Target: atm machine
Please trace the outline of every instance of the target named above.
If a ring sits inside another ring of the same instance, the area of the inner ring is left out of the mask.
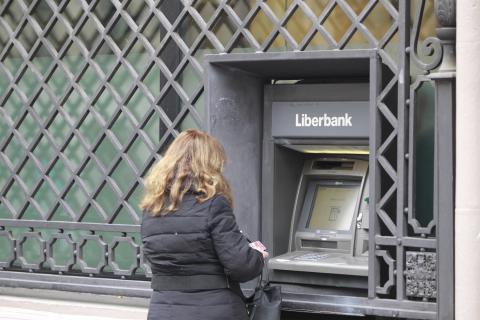
[[[368,272],[368,161],[364,159],[343,158],[331,156],[306,160],[299,180],[290,227],[289,244],[287,253],[269,259],[268,267],[271,271],[273,281],[344,287],[366,288]]]
[[[270,254],[268,276],[270,281],[281,285],[286,308],[292,310],[363,315],[371,310],[367,305],[369,264],[369,215],[373,213],[369,204],[369,191],[374,183],[369,179],[369,163],[374,162],[370,151],[371,139],[380,136],[369,124],[375,117],[377,91],[381,86],[383,72],[376,51],[362,50],[340,51],[253,53],[223,54],[206,56],[206,120],[208,132],[220,140],[229,159],[224,172],[235,195],[235,211],[238,225],[253,239],[260,239],[266,246]]]
[[[271,241],[274,250],[268,264],[270,279],[274,282],[328,287],[366,289],[368,284],[368,241],[369,185],[368,172],[369,156],[369,116],[368,87],[366,83],[266,85],[265,90],[264,161],[263,202],[271,201],[272,206],[265,205],[263,213],[266,218],[271,211],[271,221],[266,220],[264,226],[266,231],[272,230]],[[272,195],[269,201],[269,189]]]

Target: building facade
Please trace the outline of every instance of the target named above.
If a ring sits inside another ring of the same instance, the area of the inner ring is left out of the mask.
[[[285,292],[284,304],[285,309],[417,319],[453,319],[454,305],[453,155],[455,90],[455,1],[411,0],[234,0],[230,1],[110,0],[5,0],[0,3],[0,270],[0,285],[7,286],[144,297],[148,297],[151,272],[143,259],[138,225],[142,216],[138,206],[141,196],[144,175],[178,133],[188,128],[207,129],[207,55],[266,57],[278,55],[301,60],[305,55],[372,52],[378,61],[375,78],[378,84],[370,119],[374,134],[370,138],[370,178],[376,182],[371,198],[368,290],[364,295],[348,294],[332,302],[332,295],[317,300],[315,293]],[[272,76],[268,80],[272,85],[286,80]],[[239,224],[247,224],[246,218],[238,216]],[[309,76],[313,80],[323,78],[321,69],[317,77]],[[252,223],[260,224],[260,212]],[[361,81],[352,75],[350,82]],[[299,79],[287,79],[290,84]]]

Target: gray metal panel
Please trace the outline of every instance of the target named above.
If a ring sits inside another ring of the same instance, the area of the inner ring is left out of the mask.
[[[368,82],[358,83],[347,83],[342,82],[338,83],[326,83],[316,84],[312,83],[306,84],[297,83],[293,85],[289,84],[276,85],[270,86],[273,91],[272,93],[274,101],[369,101],[369,86]],[[349,81],[348,77],[345,81]],[[348,91],[348,95],[344,94]]]
[[[274,157],[274,179],[272,184],[274,192],[272,202],[274,205],[273,210],[268,212],[271,222],[268,220],[261,220],[264,224],[273,226],[272,231],[274,236],[272,245],[273,251],[271,252],[272,256],[284,253],[289,249],[288,245],[291,240],[287,235],[290,233],[292,212],[293,212],[298,183],[301,176],[302,165],[306,156],[302,154],[286,148],[274,145],[273,155]],[[268,199],[262,197],[262,203],[267,203]],[[267,212],[261,211],[266,214]],[[268,188],[271,186],[265,186]]]
[[[330,313],[333,309],[335,313],[344,314],[366,315],[373,314],[379,316],[391,318],[422,319],[437,319],[435,310],[437,305],[431,302],[421,303],[406,300],[402,301],[398,301],[390,299],[372,299],[362,296],[361,292],[351,290],[351,295],[345,295],[345,292],[326,289],[320,293],[311,287],[306,288],[295,285],[283,285],[282,298],[285,299],[284,308],[296,310],[310,310],[317,313]]]
[[[207,63],[215,64],[220,63],[224,66],[242,70],[263,77],[267,77],[275,79],[296,79],[326,77],[325,78],[334,76],[339,77],[351,77],[358,76],[362,77],[368,74],[369,68],[368,60],[374,54],[375,50],[365,49],[363,50],[333,51],[289,52],[281,52],[256,54],[243,53],[224,55],[206,55],[205,59]]]
[[[366,269],[357,273],[363,273],[362,275],[352,274],[358,272],[351,270],[354,268],[347,270],[339,268],[335,269],[333,273],[331,267],[323,268],[317,265],[314,267],[315,271],[307,272],[305,267],[301,266],[302,272],[299,272],[298,267],[299,266],[282,264],[280,268],[273,266],[273,268],[270,272],[273,282],[280,283],[284,286],[290,284],[302,285],[312,287],[322,286],[322,290],[316,290],[320,292],[324,292],[333,288],[343,291],[343,296],[353,295],[353,292],[365,291],[367,284]],[[345,307],[338,307],[339,310],[345,310]],[[345,288],[351,289],[349,294]],[[271,264],[276,262],[274,259]],[[322,272],[318,272],[320,268]],[[342,273],[346,270],[346,274]]]
[[[379,266],[375,254],[375,237],[378,232],[379,226],[378,217],[376,213],[376,204],[379,198],[380,184],[380,177],[379,166],[376,159],[376,151],[381,144],[380,125],[380,117],[377,111],[377,103],[376,99],[381,89],[382,76],[381,71],[381,63],[378,58],[370,60],[370,86],[369,90],[370,98],[370,122],[369,157],[369,189],[370,193],[369,220],[369,264],[368,287],[368,296],[371,300],[376,297],[376,288],[379,283]]]
[[[274,241],[275,236],[274,232],[274,228],[270,227],[274,224],[273,214],[275,211],[273,197],[274,197],[275,175],[275,166],[274,161],[275,145],[271,139],[268,139],[268,135],[271,130],[271,118],[265,116],[263,126],[262,165],[262,198],[261,203],[262,215],[260,220],[261,228],[261,239],[268,248],[274,248]],[[270,114],[273,91],[273,87],[270,85],[264,85],[264,114]],[[274,255],[276,251],[275,248],[273,251]]]
[[[271,77],[271,73],[282,72],[281,77],[288,76],[291,69],[293,68],[291,63],[288,67],[288,62],[295,62],[294,66],[307,61],[312,67],[312,62],[318,63],[322,59],[321,65],[326,65],[330,63],[334,63],[336,67],[340,67],[338,71],[347,70],[340,66],[345,59],[358,59],[363,58],[368,59],[374,56],[377,50],[370,48],[368,49],[357,49],[333,51],[329,50],[305,51],[262,52],[262,54],[254,53],[232,53],[227,55],[217,54],[209,54],[204,56],[207,63],[221,63],[226,66],[232,67],[244,70],[248,72],[257,73],[263,76],[267,76]],[[253,66],[265,65],[266,73],[262,74],[263,71],[258,72],[252,67],[252,63],[257,63]],[[276,67],[278,62],[284,62],[280,71]],[[315,76],[322,75],[321,70],[316,70]],[[368,70],[368,62],[367,67],[362,74],[363,76]],[[335,75],[338,75],[336,68],[333,68]]]
[[[399,52],[400,57],[398,67],[400,71],[398,75],[398,94],[397,117],[398,121],[397,130],[397,158],[396,163],[397,179],[397,191],[396,195],[397,199],[396,208],[396,234],[399,240],[396,249],[396,298],[400,300],[404,300],[406,295],[405,288],[405,279],[404,275],[405,263],[405,248],[402,242],[402,238],[406,235],[407,223],[405,220],[405,210],[409,210],[407,203],[408,194],[407,183],[408,163],[407,165],[408,154],[408,114],[407,110],[409,101],[410,85],[410,73],[401,70],[410,70],[410,55],[404,50]],[[406,19],[410,19],[407,14],[411,12],[410,1],[404,1],[399,4],[399,12],[406,12],[401,16],[399,26],[400,43],[410,43],[410,26]]]
[[[454,150],[455,96],[455,78],[445,77],[436,80],[436,118],[436,139],[435,146],[436,166],[435,170],[436,178],[436,207],[437,215],[438,267],[438,309],[439,319],[454,319],[454,295],[452,294],[455,290],[454,281],[454,209],[454,188],[455,184],[454,169],[455,163],[454,154]]]
[[[209,63],[206,67],[207,81],[207,114],[208,132],[218,139],[223,145],[228,157],[225,169],[225,174],[233,192],[235,206],[234,210],[240,227],[253,239],[258,239],[260,235],[260,226],[259,222],[260,216],[262,136],[263,106],[263,80],[242,71],[225,68]]]

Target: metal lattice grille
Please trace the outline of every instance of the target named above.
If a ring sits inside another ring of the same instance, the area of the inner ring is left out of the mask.
[[[407,137],[410,88],[410,77],[402,71],[409,70],[410,58],[423,69],[432,69],[439,61],[423,64],[418,57],[416,43],[426,38],[429,28],[435,25],[432,1],[415,1],[420,5],[411,11],[409,1],[368,0],[276,1],[233,0],[229,1],[131,1],[5,0],[0,6],[0,222],[1,266],[5,268],[128,276],[141,276],[148,269],[142,259],[138,238],[139,211],[137,207],[141,193],[142,178],[150,166],[178,132],[189,127],[203,127],[203,56],[208,53],[253,52],[295,50],[346,50],[354,48],[377,48],[382,62],[382,87],[378,93],[377,124],[379,135],[376,139],[377,160],[376,177],[378,182],[374,244],[376,261],[373,266],[383,270],[375,280],[369,295],[387,298],[406,299],[404,277],[400,276],[405,268],[403,245],[420,250],[433,250],[432,225],[428,230],[415,226],[412,233],[403,222],[415,224],[413,213],[404,218],[404,193],[413,192],[406,187],[409,165],[400,159],[409,147]],[[413,47],[410,42],[410,11],[416,13]],[[418,83],[412,89],[414,94]]]

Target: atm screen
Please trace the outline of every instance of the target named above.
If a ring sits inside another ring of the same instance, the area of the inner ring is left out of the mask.
[[[338,186],[324,185],[317,185],[316,188],[311,211],[306,228],[309,229],[332,230],[349,230],[351,226],[359,191],[360,191],[360,184],[356,185],[342,185]]]

